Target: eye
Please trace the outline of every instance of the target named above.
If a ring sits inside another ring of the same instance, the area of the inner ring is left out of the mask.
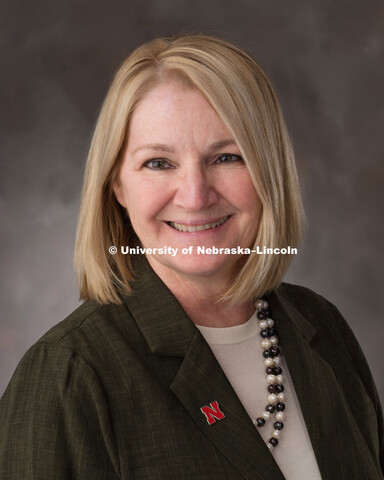
[[[225,153],[225,154],[220,155],[216,160],[216,163],[221,164],[226,164],[236,162],[241,162],[243,161],[242,157],[238,155]]]
[[[152,159],[147,161],[142,165],[145,167],[152,170],[163,170],[171,168],[173,168],[166,160],[162,159]]]

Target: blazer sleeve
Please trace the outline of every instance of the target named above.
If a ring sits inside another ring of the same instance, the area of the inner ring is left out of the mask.
[[[2,480],[78,480],[91,479],[115,480],[120,478],[117,452],[109,416],[106,396],[96,374],[90,366],[69,348],[45,343],[39,343],[32,347],[25,355],[16,370],[0,402],[0,476]]]
[[[378,434],[376,443],[378,452],[372,452],[378,454],[380,465],[383,476],[384,476],[384,427],[383,412],[376,386],[366,359],[364,354],[353,332],[341,314],[335,306],[328,302],[334,314],[334,318],[338,321],[338,325],[347,348],[355,365],[357,371],[365,387],[365,389],[373,404],[376,411],[377,421],[377,430]]]

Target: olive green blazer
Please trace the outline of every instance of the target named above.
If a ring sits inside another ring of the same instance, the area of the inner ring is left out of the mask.
[[[0,404],[0,480],[103,480],[116,479],[175,480],[194,479],[237,480],[284,480],[282,474],[204,339],[173,296],[144,261],[139,268],[134,295],[126,296],[121,305],[101,306],[93,302],[86,302],[62,322],[49,331],[27,352],[17,368]],[[334,306],[308,289],[282,283],[268,298],[281,340],[281,344],[297,394],[322,476],[325,480],[382,480],[383,438],[383,421],[378,397],[367,363],[351,331]],[[209,424],[200,408],[216,401],[225,416]]]

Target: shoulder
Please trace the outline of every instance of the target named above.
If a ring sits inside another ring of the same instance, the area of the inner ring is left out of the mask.
[[[126,310],[123,306],[111,304],[105,305],[101,305],[93,301],[86,301],[64,319],[64,320],[57,324],[44,334],[37,343],[63,344],[64,345],[70,343],[71,339],[75,338],[87,331],[95,332],[98,328],[107,329],[110,324],[123,313],[126,314]]]
[[[331,302],[321,295],[308,288],[301,286],[283,282],[279,286],[274,292],[281,303],[288,303],[298,312],[310,322],[315,328],[320,330],[337,327],[342,329],[346,328],[349,329],[347,323],[337,308]]]
[[[91,301],[86,301],[66,318],[52,328],[28,349],[19,363],[5,392],[3,401],[16,396],[21,399],[20,393],[29,398],[33,395],[40,402],[47,397],[64,399],[63,391],[71,392],[71,396],[81,395],[90,397],[96,392],[108,391],[114,386],[122,385],[124,378],[133,379],[137,377],[137,365],[146,354],[148,348],[144,339],[133,318],[125,304],[118,305],[112,304],[103,306]]]
[[[133,318],[125,304],[118,305],[114,304],[102,305],[92,301],[86,301],[62,321],[53,327],[40,338],[35,344],[30,347],[21,360],[12,378],[13,382],[18,378],[26,379],[29,375],[38,378],[56,377],[56,382],[61,381],[65,382],[69,374],[82,375],[90,379],[103,382],[104,378],[108,379],[116,368],[120,358],[124,357],[128,363],[136,355],[135,351],[144,351],[145,343],[141,334],[137,327]]]
[[[364,354],[354,333],[348,323],[336,307],[332,303],[322,296],[309,289],[304,287],[286,283],[282,283],[275,291],[278,302],[289,306],[314,327],[316,333],[315,342],[319,347],[327,345],[327,359],[336,358],[338,354],[343,353],[344,358],[349,358],[352,363],[350,365],[359,376],[364,385],[367,392],[373,401],[379,411],[379,400],[370,369]]]
[[[134,323],[133,318],[125,304],[115,304],[101,305],[93,301],[86,301],[75,310],[62,321],[53,327],[40,338],[32,348],[44,345],[53,347],[72,350],[77,354],[86,358],[91,352],[103,347],[109,341],[113,344],[118,338],[125,337],[128,341],[130,336],[134,335]]]
[[[30,468],[32,464],[37,478],[63,478],[70,470],[78,478],[87,478],[90,466],[95,470],[95,478],[104,473],[106,478],[114,478],[115,465],[118,469],[118,459],[113,438],[108,432],[110,421],[108,397],[104,387],[103,368],[103,352],[97,344],[101,345],[102,332],[108,337],[107,321],[114,318],[115,309],[100,307],[87,302],[49,331],[26,352],[16,369],[0,401],[0,422],[2,426],[0,437],[0,472],[12,472],[19,478],[29,478]],[[41,458],[45,461],[34,464],[32,460]],[[70,455],[81,450],[81,455]],[[110,366],[104,376],[108,378]]]
[[[351,328],[348,323],[335,305],[321,295],[308,288],[283,282],[274,292],[279,302],[279,303],[288,304],[292,307],[314,327],[320,335],[326,335],[330,339],[344,343],[350,352],[354,356],[361,358],[362,353],[361,348]]]
[[[285,298],[296,306],[306,311],[319,308],[322,309],[335,308],[330,302],[321,295],[306,287],[298,285],[282,282],[276,290],[276,294]]]
[[[332,303],[322,296],[308,288],[296,285],[286,283],[282,283],[273,293],[273,299],[276,305],[283,307],[283,310],[290,313],[292,318],[296,319],[296,324],[305,325],[309,325],[313,332],[316,332],[316,338],[321,341],[323,345],[327,344],[329,352],[333,352],[342,348],[347,350],[346,351],[360,371],[362,365],[367,366],[366,360],[359,344],[350,326],[336,307]]]

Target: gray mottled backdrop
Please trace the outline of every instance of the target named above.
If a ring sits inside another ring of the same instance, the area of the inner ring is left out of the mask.
[[[101,103],[113,74],[121,61],[134,47],[156,36],[184,31],[198,31],[223,37],[247,49],[259,60],[271,77],[281,99],[297,154],[308,221],[306,240],[286,279],[314,289],[335,303],[350,323],[367,356],[380,392],[384,398],[383,359],[383,264],[384,130],[384,5],[383,1],[319,0],[209,0],[116,0],[109,2],[98,0],[41,0],[37,2],[22,0],[2,5],[0,20],[1,89],[0,200],[2,234],[1,257],[0,393],[4,390],[21,356],[47,329],[62,319],[78,305],[78,294],[72,266],[72,256],[83,169],[92,131]]]

